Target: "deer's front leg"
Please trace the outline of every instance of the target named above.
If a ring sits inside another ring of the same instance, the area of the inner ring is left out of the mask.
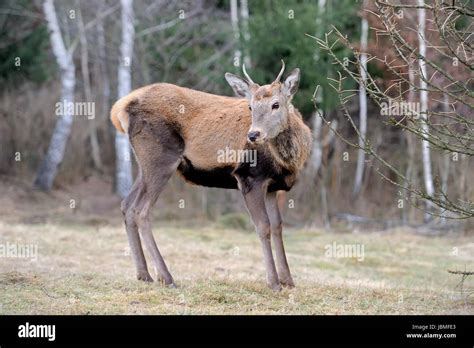
[[[271,245],[271,230],[270,223],[265,206],[265,201],[266,187],[260,184],[255,184],[248,192],[244,193],[244,199],[248,210],[254,224],[261,243],[267,276],[267,282],[270,288],[276,291],[282,290],[281,288],[273,257]]]
[[[277,200],[277,192],[272,192],[267,194],[265,200],[267,213],[270,221],[272,238],[274,244],[279,278],[282,285],[292,288],[295,286],[290,271],[287,260],[283,242],[282,229],[282,221]]]

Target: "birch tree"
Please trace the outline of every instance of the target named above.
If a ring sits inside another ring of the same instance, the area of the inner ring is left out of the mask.
[[[323,111],[319,106],[323,99],[323,90],[319,85],[317,91],[316,89],[313,99],[316,109],[316,110],[313,114],[313,122],[312,126],[313,138],[312,148],[308,166],[309,177],[315,181],[322,163],[322,129]],[[330,227],[327,198],[325,176],[321,179],[320,192],[322,210],[322,216],[325,224],[325,228],[329,229]],[[325,12],[326,0],[318,0],[318,12],[315,20],[316,36],[322,35],[323,31],[323,19]],[[314,54],[315,67],[318,66],[320,59],[320,53],[318,48]]]
[[[74,104],[75,74],[75,68],[72,55],[72,51],[68,51],[65,46],[61,33],[54,5],[53,0],[45,0],[43,4],[43,9],[50,34],[50,39],[53,53],[60,69],[61,81],[61,99],[60,103],[64,104],[62,108],[62,113],[57,115],[57,119],[46,155],[39,168],[34,184],[37,188],[48,191],[52,188],[53,182],[57,174],[58,168],[63,159],[66,147],[72,127],[73,119],[72,108],[67,106]]]
[[[231,17],[231,21],[234,37],[235,42],[234,59],[234,66],[236,66],[238,71],[241,69],[237,68],[241,66],[242,53],[240,49],[240,35],[239,24],[238,9],[238,5],[237,0],[231,0],[230,3]]]
[[[364,149],[365,145],[367,128],[367,99],[365,86],[367,78],[366,74],[367,66],[367,54],[366,54],[368,42],[368,22],[365,16],[362,15],[361,35],[360,44],[360,63],[359,61],[360,76],[361,80],[359,84],[359,112],[360,132],[358,141],[359,145],[357,163],[353,191],[354,196],[358,195],[361,189],[363,178],[365,163],[365,153]],[[364,9],[364,2],[362,6]]]
[[[109,111],[110,91],[110,84],[109,77],[106,64],[107,62],[107,56],[105,40],[104,27],[103,19],[97,15],[97,23],[96,27],[97,39],[97,50],[99,58],[98,61],[98,68],[100,76],[100,80],[102,96],[101,113],[105,115]],[[104,11],[104,5],[102,2],[100,5],[100,12]]]
[[[82,16],[82,12],[79,8],[78,15],[78,25],[79,39],[81,46],[81,66],[82,78],[84,90],[84,94],[86,101],[92,103],[93,101],[89,69],[89,64],[88,45],[86,33]],[[91,149],[91,153],[94,166],[97,170],[102,170],[102,160],[101,160],[99,143],[97,133],[96,115],[90,119],[88,119],[89,131],[89,137]]]
[[[310,177],[315,177],[321,165],[322,159],[321,133],[323,114],[323,110],[320,109],[318,105],[322,102],[323,96],[323,89],[319,86],[313,97],[317,110],[313,114],[313,123],[312,127],[313,135],[313,140],[312,149],[308,165]],[[318,0],[318,13],[315,20],[316,34],[317,37],[322,35],[322,21],[325,11],[326,0]],[[318,48],[314,54],[315,67],[317,67],[320,59],[320,52]]]
[[[426,65],[424,58],[419,59],[420,79],[420,106],[421,128],[425,136],[429,136],[429,128],[427,123],[428,113],[428,95],[426,79],[428,79]],[[426,194],[431,197],[434,193],[431,162],[430,149],[429,143],[426,139],[422,139],[421,146],[422,144],[422,157],[424,180]],[[426,57],[425,27],[426,25],[426,15],[424,5],[424,0],[418,0],[418,7],[419,5],[418,14],[419,52],[422,57]],[[432,205],[430,201],[426,201],[427,205],[428,214],[425,214],[425,221],[430,218],[429,212]]]
[[[250,36],[249,25],[248,23],[249,19],[249,15],[248,0],[240,0],[242,23],[242,31],[244,42],[244,55],[243,60],[246,67],[250,67],[251,66],[251,62],[249,50],[248,48],[251,37]]]
[[[120,59],[118,67],[118,97],[120,98],[128,94],[131,90],[131,64],[133,52],[134,28],[133,20],[134,22],[133,0],[121,0],[121,5],[122,11],[121,15],[122,33],[122,40],[120,48]],[[123,198],[128,194],[132,184],[132,174],[131,153],[130,146],[127,134],[116,131],[115,139],[116,161],[116,190],[119,196]]]
[[[405,132],[405,136],[407,147],[408,162],[406,167],[405,176],[410,183],[416,179],[415,171],[415,166],[416,140],[414,135],[409,132]],[[416,96],[416,92],[413,86],[416,84],[415,77],[415,70],[410,67],[408,70],[408,78],[409,84],[408,95],[407,97],[409,105],[414,105]],[[408,205],[402,209],[402,220],[406,223],[408,222],[411,208],[410,205]],[[413,200],[413,195],[409,193],[409,201]]]

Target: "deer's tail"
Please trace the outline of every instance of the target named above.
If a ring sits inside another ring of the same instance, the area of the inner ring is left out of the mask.
[[[129,124],[129,116],[126,108],[130,101],[130,95],[123,97],[116,102],[113,106],[110,113],[110,117],[111,121],[117,130],[122,133],[127,133]]]

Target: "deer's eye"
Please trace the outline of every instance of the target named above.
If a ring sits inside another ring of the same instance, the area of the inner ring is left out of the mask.
[[[279,103],[277,102],[272,105],[272,109],[275,110],[279,108]]]
[[[250,105],[248,107],[251,112],[252,110],[252,109]]]

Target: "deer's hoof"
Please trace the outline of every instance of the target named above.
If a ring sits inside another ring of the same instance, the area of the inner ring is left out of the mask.
[[[157,282],[164,286],[168,288],[177,288],[176,284],[175,284],[173,279],[166,279],[162,277],[159,277],[157,280]]]
[[[274,292],[280,292],[282,289],[281,285],[278,283],[272,285],[271,283],[269,286]]]
[[[142,281],[149,282],[153,282],[153,279],[148,272],[149,271],[145,271],[141,272],[138,272],[137,275],[137,279]]]
[[[292,280],[281,280],[280,283],[283,287],[290,289],[293,289],[295,286]]]

